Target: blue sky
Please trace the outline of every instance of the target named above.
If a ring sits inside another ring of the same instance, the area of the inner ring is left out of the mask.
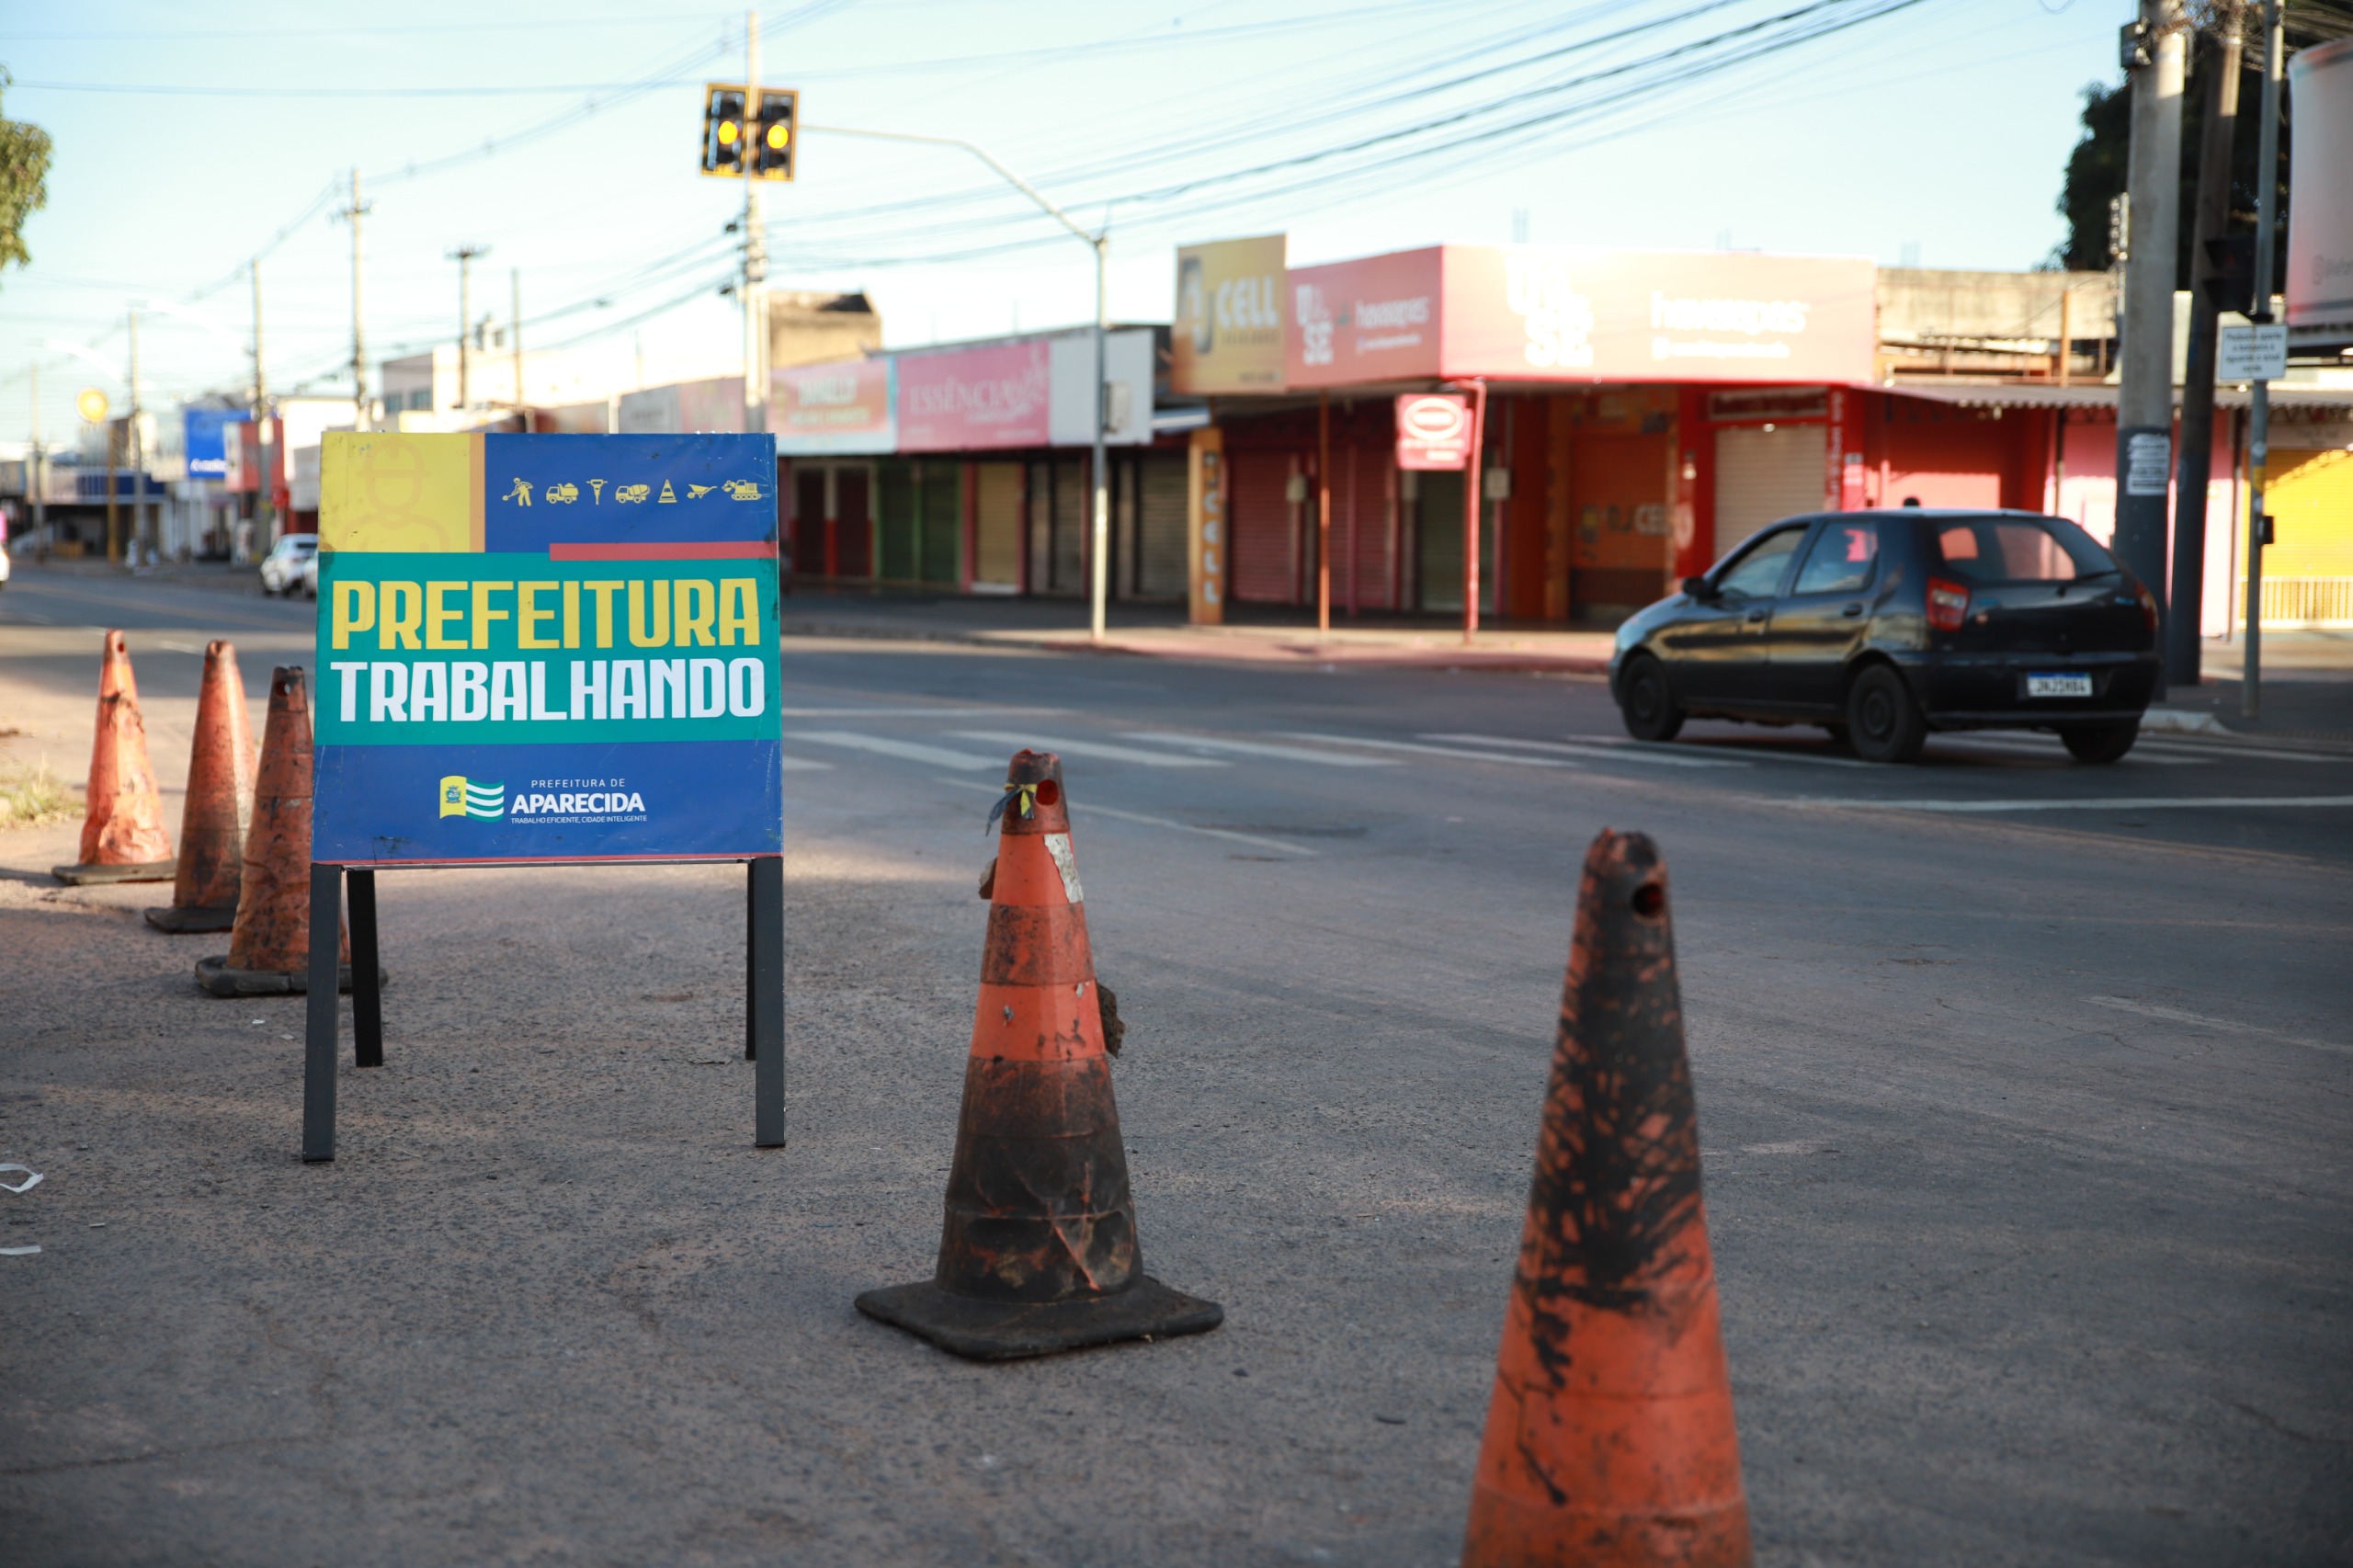
[[[1826,0],[1795,23],[1770,23],[1805,0],[1160,0],[1154,4],[913,0],[809,0],[764,7],[764,80],[801,88],[807,121],[976,139],[1089,223],[1112,222],[1111,306],[1121,319],[1167,319],[1176,242],[1287,230],[1298,263],[1444,241],[1506,242],[1520,212],[1531,241],[1863,255],[1946,267],[2028,267],[2060,236],[2052,204],[2085,83],[2112,79],[2123,0],[1926,0],[1714,74],[1678,80],[1726,29],[1834,24],[1892,0]],[[41,361],[44,434],[64,438],[78,388],[120,384],[41,344],[64,339],[120,365],[125,308],[149,298],[212,318],[154,315],[142,326],[150,401],[245,383],[251,296],[238,268],[263,247],[271,381],[330,391],[349,347],[349,231],[331,216],[355,164],[366,179],[369,358],[455,336],[458,244],[483,244],[474,310],[506,317],[510,267],[520,269],[527,346],[571,342],[665,369],[730,369],[741,336],[723,281],[739,188],[694,175],[703,81],[741,74],[744,13],[601,0],[560,5],[124,4],[77,7],[6,0],[6,116],[42,124],[58,143],[48,206],[27,227],[33,267],[0,276],[0,440],[26,434],[28,362]],[[1092,316],[1089,256],[960,152],[857,141],[812,129],[798,181],[766,196],[776,286],[869,290],[896,346],[1064,324]],[[1509,94],[1558,118],[1468,146],[1433,148],[1439,131],[1245,178],[1236,171],[1374,137]]]

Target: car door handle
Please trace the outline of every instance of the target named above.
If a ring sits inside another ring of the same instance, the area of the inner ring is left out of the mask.
[[[1861,615],[1863,608],[1862,605],[1859,603],[1851,603],[1844,606],[1840,613],[1843,618],[1856,618]]]
[[[1745,619],[1748,624],[1761,624],[1768,619],[1768,610],[1760,608],[1750,610],[1746,615]]]

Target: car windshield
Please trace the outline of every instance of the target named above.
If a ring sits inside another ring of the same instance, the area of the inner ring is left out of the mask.
[[[1954,576],[1979,584],[2065,582],[2111,574],[2119,570],[2114,560],[2099,544],[2071,521],[2054,517],[1988,517],[1934,521],[1931,526],[1943,566]]]

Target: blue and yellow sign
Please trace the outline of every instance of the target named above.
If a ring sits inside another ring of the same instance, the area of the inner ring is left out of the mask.
[[[781,851],[776,468],[772,437],[428,435],[330,433],[322,450],[313,859],[351,864],[733,858]]]

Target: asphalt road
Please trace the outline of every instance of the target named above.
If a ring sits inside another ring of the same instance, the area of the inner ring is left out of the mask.
[[[21,1563],[327,1562],[1450,1563],[1458,1544],[1518,1233],[1582,852],[1602,825],[1649,831],[1667,856],[1745,1479],[1765,1563],[2341,1562],[2353,1553],[2352,755],[2166,737],[2110,768],[2075,767],[2044,737],[1938,738],[1917,767],[1859,766],[1805,733],[1698,725],[1672,747],[1628,744],[1597,683],[1522,676],[1286,672],[873,642],[787,645],[790,1147],[752,1150],[750,1067],[740,1061],[741,871],[723,868],[387,873],[388,1067],[344,1074],[341,1158],[298,1163],[300,1001],[211,1002],[187,977],[221,938],[164,938],[132,914],[162,890],[58,891],[38,871],[72,846],[70,828],[0,835],[0,1156],[46,1172],[41,1187],[0,1200],[11,1313],[0,1346],[0,1537]],[[961,1364],[853,1312],[856,1292],[929,1272],[986,907],[972,894],[1006,754],[1025,743],[1063,752],[1098,965],[1131,1027],[1116,1075],[1149,1267],[1228,1311],[1213,1335],[999,1368]],[[309,610],[200,588],[19,582],[0,597],[0,712],[86,710],[97,623],[129,626],[154,720],[176,722],[207,634],[244,637],[253,687],[305,637]]]

